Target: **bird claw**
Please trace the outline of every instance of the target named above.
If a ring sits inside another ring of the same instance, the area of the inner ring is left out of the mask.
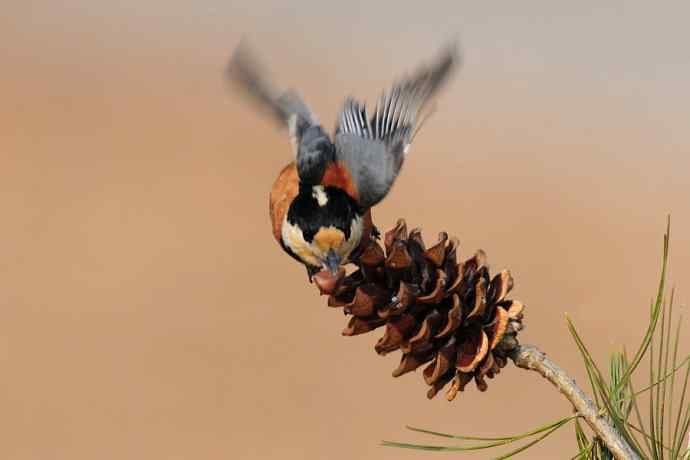
[[[307,271],[309,283],[313,283],[313,279],[314,275],[320,271],[320,268],[313,267],[308,265],[305,265]]]
[[[374,225],[372,225],[371,232],[371,237],[375,240],[380,240],[381,236],[381,234],[377,227]]]

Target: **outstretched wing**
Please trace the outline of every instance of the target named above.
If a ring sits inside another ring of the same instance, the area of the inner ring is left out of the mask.
[[[269,112],[279,124],[287,128],[297,161],[300,177],[308,182],[318,183],[323,172],[324,164],[332,159],[332,145],[330,139],[314,114],[296,92],[291,90],[279,92],[265,77],[266,73],[254,55],[245,43],[240,43],[233,55],[227,68],[226,74],[229,80],[237,85],[246,92],[261,110]]]
[[[458,48],[454,45],[443,50],[440,56],[430,65],[424,66],[411,75],[400,80],[386,93],[381,96],[373,115],[369,118],[365,105],[350,98],[346,99],[344,106],[337,123],[335,138],[336,160],[342,163],[352,177],[359,201],[364,208],[368,208],[378,203],[387,195],[401,168],[406,154],[419,123],[420,113],[431,99],[449,78],[459,61]]]

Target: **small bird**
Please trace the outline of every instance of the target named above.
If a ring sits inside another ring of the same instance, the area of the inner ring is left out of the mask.
[[[350,97],[346,98],[338,118],[332,140],[300,95],[292,90],[280,91],[269,82],[263,69],[245,43],[240,43],[231,58],[226,71],[227,78],[247,93],[260,109],[271,114],[281,126],[287,129],[296,159],[281,171],[270,192],[269,207],[273,235],[285,252],[306,266],[309,279],[324,268],[334,276],[373,238],[379,238],[371,219],[371,208],[386,197],[398,175],[413,138],[423,122],[422,112],[458,66],[459,56],[456,44],[448,45],[432,63],[401,79],[381,95],[370,118],[365,105]]]

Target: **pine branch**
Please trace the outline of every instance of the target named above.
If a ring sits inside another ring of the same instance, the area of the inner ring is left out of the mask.
[[[606,417],[599,414],[596,407],[590,398],[577,385],[574,380],[570,377],[556,364],[535,347],[530,345],[518,345],[509,355],[516,365],[524,369],[536,371],[555,386],[572,404],[576,410],[605,444],[617,460],[639,460],[640,458],[630,446],[614,428]]]

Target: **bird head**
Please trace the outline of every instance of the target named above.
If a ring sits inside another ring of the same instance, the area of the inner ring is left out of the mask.
[[[360,243],[363,231],[362,214],[356,202],[340,188],[332,187],[302,185],[298,195],[292,203],[283,222],[281,232],[282,243],[288,252],[310,267],[326,269],[335,275],[341,265],[347,262],[351,253]]]

